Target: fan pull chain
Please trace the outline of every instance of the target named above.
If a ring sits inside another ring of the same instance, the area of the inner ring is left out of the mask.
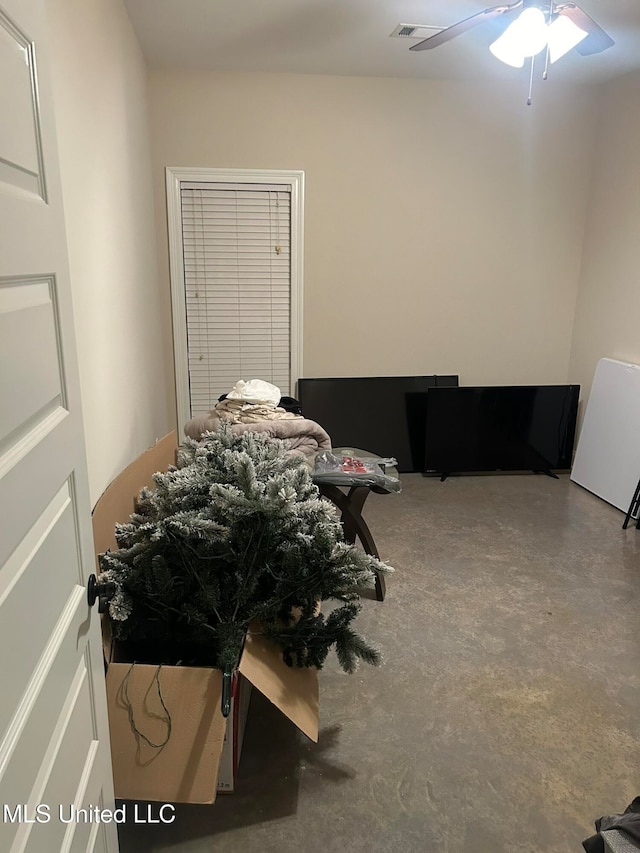
[[[545,52],[545,64],[542,77],[544,81],[548,79],[548,73],[550,53],[548,45]]]
[[[545,51],[545,63],[542,78],[547,81],[548,78],[548,73],[550,58],[550,51],[548,41]],[[550,25],[554,14],[554,4],[553,0],[550,0],[548,13],[547,24]]]
[[[527,101],[527,105],[530,106],[532,103],[532,95],[534,74],[535,62],[535,56],[532,56],[531,59],[530,76],[529,85],[529,89]]]

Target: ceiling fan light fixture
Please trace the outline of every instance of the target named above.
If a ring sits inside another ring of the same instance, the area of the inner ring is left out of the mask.
[[[524,64],[524,55],[517,45],[509,38],[504,38],[507,35],[506,30],[499,38],[490,45],[490,51],[495,57],[504,63],[513,67],[522,68]]]
[[[541,9],[534,7],[529,7],[524,9],[515,23],[517,27],[512,37],[518,40],[517,41],[522,52],[525,57],[530,57],[536,55],[546,47],[548,39],[548,30],[545,16]]]
[[[542,51],[547,45],[548,39],[548,30],[544,13],[538,7],[526,7],[516,20],[511,23],[500,37],[490,45],[490,50],[494,56],[507,64],[517,67],[523,67],[524,59],[535,55]]]
[[[542,77],[547,80],[549,63],[555,62],[575,46],[582,56],[601,53],[614,45],[614,40],[573,0],[504,0],[501,4],[487,8],[449,26],[411,46],[411,51],[422,51],[437,47],[482,24],[506,15],[505,21],[517,10],[521,13],[490,46],[491,53],[502,62],[516,68],[523,68],[526,59],[530,57],[529,92],[527,103],[531,105],[536,53],[546,50]]]
[[[579,27],[566,16],[560,14],[548,27],[548,36],[549,58],[551,63],[554,63],[587,37],[588,33]]]

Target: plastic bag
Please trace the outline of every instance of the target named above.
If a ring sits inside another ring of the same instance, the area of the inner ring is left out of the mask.
[[[312,476],[314,483],[319,484],[330,484],[340,486],[363,486],[376,487],[391,492],[401,492],[401,484],[399,479],[385,473],[385,467],[392,467],[398,464],[394,458],[371,457],[344,455],[338,455],[324,451],[316,455]]]

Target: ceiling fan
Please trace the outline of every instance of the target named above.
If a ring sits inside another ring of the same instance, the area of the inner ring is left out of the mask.
[[[587,34],[575,47],[583,55],[589,55],[601,52],[612,46],[615,41],[579,6],[573,2],[562,2],[543,4],[537,3],[532,0],[517,0],[510,4],[503,4],[488,8],[450,26],[421,41],[409,49],[413,51],[420,51],[434,48],[479,25],[519,9],[538,8],[545,16],[548,24],[552,24],[555,20],[564,18]]]
[[[510,4],[503,4],[488,8],[437,32],[411,47],[411,51],[420,51],[434,48],[483,23],[522,9],[520,14],[490,46],[491,52],[503,62],[514,67],[522,67],[526,58],[531,58],[528,104],[532,104],[532,92],[535,56],[546,49],[543,79],[547,79],[549,63],[555,62],[573,48],[583,55],[590,55],[602,52],[614,44],[613,39],[576,3],[550,0],[545,4],[530,0],[517,0]]]

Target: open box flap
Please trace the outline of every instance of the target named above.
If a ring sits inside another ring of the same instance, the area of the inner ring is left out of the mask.
[[[246,678],[310,739],[314,742],[318,742],[319,712],[319,700],[318,673],[315,668],[288,667],[282,659],[282,649],[258,632],[253,630],[253,625],[247,635],[244,648],[238,668],[241,674]]]
[[[99,498],[92,512],[92,521],[95,551],[96,556],[108,550],[117,551],[115,536],[115,524],[128,522],[134,510],[136,500],[143,487],[153,487],[153,473],[165,472],[170,465],[176,465],[177,438],[175,430],[157,441],[157,443],[138,457],[113,480]]]
[[[216,785],[227,722],[221,712],[222,675],[220,670],[189,667],[158,666],[142,664],[111,663],[107,671],[106,680],[115,789],[119,798],[170,802],[211,803],[215,801]],[[158,685],[171,719],[171,735],[162,749],[151,748],[140,736],[136,737],[130,716],[131,708],[135,728],[155,744],[162,744],[168,733],[166,713],[160,700]],[[141,767],[149,770],[141,776]]]
[[[96,574],[99,573],[98,556],[108,550],[115,551],[118,547],[115,538],[115,523],[127,523],[135,508],[135,502],[142,488],[153,485],[153,474],[164,471],[176,462],[177,438],[174,430],[161,439],[152,447],[139,456],[112,481],[98,500],[92,512],[92,521],[95,555],[96,553]],[[108,662],[111,658],[111,627],[108,619],[102,619],[103,653]]]

